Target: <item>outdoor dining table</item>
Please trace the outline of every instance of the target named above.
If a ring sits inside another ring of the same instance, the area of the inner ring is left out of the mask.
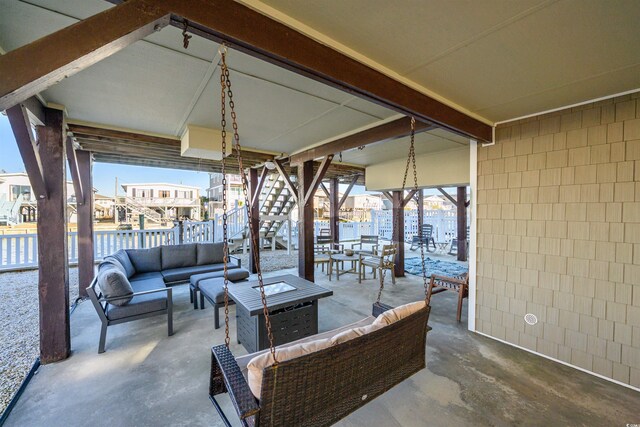
[[[353,255],[339,254],[331,255],[330,264],[329,276],[329,280],[331,280],[332,273],[334,269],[334,263],[335,265],[336,278],[338,281],[340,276],[347,273],[351,273],[358,274],[358,264],[360,260],[360,255],[354,253]],[[351,268],[347,269],[344,268],[344,262],[351,262]]]

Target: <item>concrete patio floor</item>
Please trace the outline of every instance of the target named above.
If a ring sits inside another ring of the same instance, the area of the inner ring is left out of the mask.
[[[210,365],[210,346],[224,341],[224,327],[214,331],[212,309],[194,310],[189,302],[188,286],[175,286],[175,336],[166,336],[166,317],[160,316],[109,328],[106,353],[97,355],[99,320],[90,302],[83,302],[71,317],[73,355],[66,361],[41,367],[8,419],[7,426],[94,426],[223,425],[207,397]],[[446,291],[433,297],[430,324],[433,328],[427,339],[427,368],[341,421],[338,426],[513,425],[622,425],[640,422],[640,393],[467,331],[465,314],[461,323],[455,321],[455,294]],[[332,282],[317,268],[316,283],[334,290],[334,296],[320,301],[319,316],[320,331],[325,331],[369,316],[379,282],[370,278],[359,285],[355,275],[347,274]],[[389,282],[382,300],[393,305],[414,301],[423,296],[421,277],[407,276],[392,286]],[[233,409],[226,396],[223,400],[227,414],[235,421]],[[232,350],[237,354],[245,354],[244,350],[232,337]],[[235,332],[235,307],[231,307],[231,332]],[[278,272],[296,274],[295,269]]]

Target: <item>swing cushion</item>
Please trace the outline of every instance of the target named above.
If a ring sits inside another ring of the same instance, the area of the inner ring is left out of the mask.
[[[343,343],[358,337],[362,336],[379,329],[386,325],[380,324],[374,324],[376,323],[370,325],[349,329],[345,331],[338,333],[331,338],[332,345],[335,345]]]
[[[373,322],[372,326],[376,325],[381,326],[389,325],[410,315],[416,312],[425,307],[426,303],[425,301],[419,301],[402,305],[390,310],[388,310],[378,316],[376,320]]]
[[[320,339],[307,342],[305,342],[280,348],[276,348],[276,357],[279,362],[283,362],[289,360],[308,354],[331,347],[332,343],[331,339]],[[248,384],[252,392],[256,398],[260,398],[263,374],[263,370],[273,364],[273,357],[270,350],[253,358],[248,364]]]

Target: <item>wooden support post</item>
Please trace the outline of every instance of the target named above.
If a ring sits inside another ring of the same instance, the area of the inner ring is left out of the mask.
[[[395,277],[404,277],[404,239],[405,235],[404,230],[404,196],[403,191],[392,191],[392,198],[393,206],[392,210],[393,232],[392,241],[399,246],[397,252],[395,259]]]
[[[259,187],[261,187],[260,182],[265,180],[259,180],[258,175],[258,170],[253,168],[249,170],[249,189],[250,193],[249,198],[251,201],[251,215],[249,224],[250,228],[249,238],[250,242],[249,270],[251,274],[257,274],[257,265],[255,261],[257,258],[259,261],[260,253],[259,243],[260,239],[259,234]],[[266,176],[266,175],[263,171],[263,175]]]
[[[39,198],[37,202],[38,214],[37,226],[38,236],[39,277],[38,281],[40,324],[40,355],[41,363],[49,363],[65,359],[70,355],[69,283],[68,274],[67,206],[66,183],[65,152],[66,139],[63,127],[63,111],[45,108],[45,126],[37,127],[38,139],[38,149],[47,191],[48,198]]]
[[[313,179],[313,161],[306,161],[298,166],[298,205],[299,213],[298,217],[299,221],[298,229],[299,241],[299,254],[298,271],[299,277],[314,282],[314,253],[313,249],[314,241],[314,202],[313,197],[309,197],[305,202],[305,196],[311,188]]]
[[[76,151],[76,157],[80,181],[82,185],[84,200],[77,200],[78,252],[79,297],[83,297],[87,296],[86,289],[91,283],[94,277],[95,271],[94,248],[94,201],[92,183],[92,168],[93,162],[91,153],[86,151]]]
[[[339,182],[337,178],[332,178],[330,181],[329,197],[330,215],[330,219],[329,223],[330,233],[333,238],[333,240],[336,244],[339,243],[339,199]]]
[[[460,261],[467,261],[467,234],[466,229],[467,219],[466,196],[466,186],[457,187],[457,238],[458,242],[457,259]]]

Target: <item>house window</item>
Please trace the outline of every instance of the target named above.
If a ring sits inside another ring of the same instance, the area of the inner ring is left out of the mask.
[[[133,196],[137,198],[146,198],[150,197],[150,191],[147,189],[134,189],[133,192]]]
[[[159,198],[170,198],[170,191],[166,190],[159,190]]]
[[[28,200],[30,199],[31,191],[31,187],[27,185],[11,185],[11,201],[13,201],[17,200],[20,195],[24,195],[24,199]]]

